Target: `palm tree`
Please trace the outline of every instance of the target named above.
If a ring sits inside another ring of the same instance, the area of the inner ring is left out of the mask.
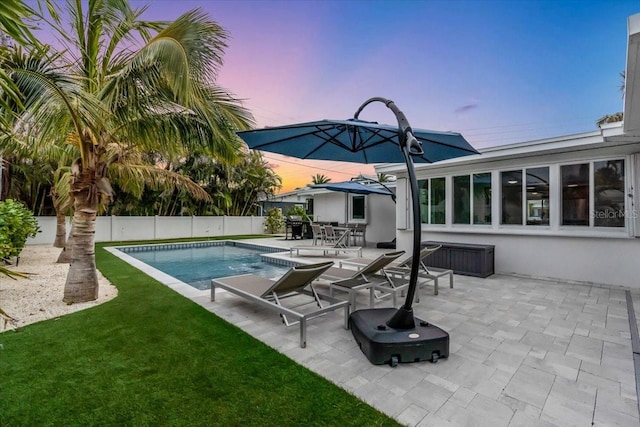
[[[623,121],[624,117],[624,112],[618,112],[613,114],[608,114],[603,116],[597,120],[596,125],[600,126],[607,123],[611,123]],[[621,94],[623,98],[624,96],[626,84],[626,72],[622,71],[620,74],[621,82],[619,86],[619,90]]]
[[[24,22],[34,14],[33,10],[27,6],[23,0],[3,0],[0,10],[0,46],[6,48],[10,39],[20,45],[39,45],[38,41],[31,32],[29,26]],[[0,91],[6,95],[0,102],[0,106],[7,108],[7,100],[17,101],[18,97],[15,86],[4,70],[0,68]],[[0,118],[0,125],[5,125],[2,118]]]
[[[315,185],[319,184],[323,184],[327,183],[331,181],[331,178],[328,177],[322,174],[317,174],[314,176],[312,176],[312,184]]]
[[[392,181],[391,176],[381,172],[377,174],[377,181],[380,183],[390,182]]]
[[[8,70],[12,78],[34,98],[21,119],[21,130],[35,146],[54,143],[74,145],[79,155],[71,166],[69,186],[74,208],[72,260],[65,287],[63,300],[68,303],[95,300],[98,294],[94,247],[95,223],[101,202],[106,204],[115,197],[109,176],[109,170],[118,170],[121,175],[140,176],[161,181],[168,178],[158,167],[136,167],[124,161],[146,151],[161,153],[169,158],[184,155],[193,149],[205,150],[218,158],[233,161],[240,145],[234,131],[252,126],[252,116],[227,91],[213,83],[221,65],[227,34],[220,26],[197,9],[187,13],[170,23],[146,22],[139,19],[145,8],[133,10],[126,1],[89,0],[87,4],[79,1],[66,3],[72,32],[65,28],[57,9],[40,10],[37,15],[66,43],[67,51],[50,61]],[[143,43],[138,50],[129,46],[137,40]]]

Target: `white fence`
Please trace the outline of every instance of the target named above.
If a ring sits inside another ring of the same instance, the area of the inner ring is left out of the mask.
[[[251,216],[234,217],[230,216],[175,217],[153,216],[98,216],[96,223],[95,241],[99,242],[168,239],[175,238],[208,237],[231,235],[263,234],[265,217]],[[37,217],[41,231],[35,238],[28,239],[27,244],[52,244],[55,238],[56,228],[56,217]],[[71,226],[69,217],[67,223],[67,234]]]

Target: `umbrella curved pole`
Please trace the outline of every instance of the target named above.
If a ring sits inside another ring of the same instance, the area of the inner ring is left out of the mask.
[[[408,172],[412,199],[413,225],[413,241],[412,260],[409,284],[404,304],[386,323],[388,327],[396,329],[415,329],[415,318],[412,309],[412,305],[416,290],[420,258],[421,220],[417,180],[412,156],[419,156],[423,154],[422,147],[414,135],[410,125],[404,113],[397,107],[393,101],[379,97],[374,97],[362,104],[353,117],[357,119],[361,111],[369,104],[373,102],[383,102],[394,114],[398,123],[398,131],[399,145],[404,157]]]

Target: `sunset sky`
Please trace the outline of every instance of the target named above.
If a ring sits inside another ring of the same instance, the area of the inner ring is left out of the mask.
[[[362,102],[376,95],[394,100],[415,128],[459,131],[477,148],[594,130],[597,118],[622,110],[619,73],[626,67],[627,16],[640,12],[639,0],[551,0],[355,1],[301,1],[250,1],[132,0],[133,7],[150,6],[143,18],[172,20],[190,9],[202,7],[231,34],[223,68],[217,82],[239,97],[253,114],[259,128],[314,120],[351,118]],[[311,177],[319,172],[341,182],[361,173],[373,173],[373,166],[346,163],[307,161],[265,153],[266,157],[283,180],[283,192],[311,183]],[[366,108],[360,118],[394,124],[394,116],[381,103]]]

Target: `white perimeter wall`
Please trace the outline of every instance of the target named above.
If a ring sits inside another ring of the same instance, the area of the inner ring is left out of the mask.
[[[555,236],[539,236],[505,235],[427,232],[423,231],[421,241],[431,240],[437,241],[495,245],[495,273],[513,273],[540,278],[558,279],[564,281],[586,282],[621,286],[640,289],[640,238],[603,238]],[[410,251],[412,242],[412,230],[398,230],[398,248]]]
[[[139,217],[99,216],[96,221],[96,230],[95,241],[99,242],[112,241],[121,241],[144,240],[235,235],[264,234],[264,217],[231,217],[227,216],[217,217],[163,217],[159,216],[149,217]],[[56,217],[37,217],[41,231],[35,238],[27,239],[27,244],[52,244],[55,238],[56,228]],[[70,219],[67,219],[67,233],[70,229]]]

